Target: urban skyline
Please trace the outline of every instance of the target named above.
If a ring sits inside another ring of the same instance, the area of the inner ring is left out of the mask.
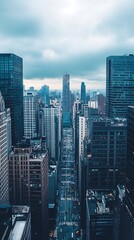
[[[103,0],[99,1],[96,0],[93,2],[85,0],[83,2],[74,0],[66,2],[59,0],[55,2],[54,0],[38,0],[25,2],[21,0],[19,2],[15,0],[10,0],[8,4],[6,2],[2,2],[0,11],[1,19],[0,26],[1,30],[0,35],[0,40],[1,50],[4,52],[12,52],[24,58],[24,84],[28,86],[35,84],[37,86],[46,84],[53,88],[56,82],[56,88],[61,89],[61,76],[67,72],[72,76],[72,84],[71,88],[78,88],[81,82],[85,82],[87,88],[105,88],[105,57],[112,55],[121,55],[129,53],[133,53],[133,46],[134,42],[133,31],[133,12],[134,4],[132,0],[126,1],[127,0],[121,1],[110,0],[107,2]]]
[[[22,58],[13,54],[0,54],[0,89],[4,96],[1,95],[1,130],[0,134],[1,144],[1,154],[0,158],[1,164],[1,180],[3,183],[0,195],[1,199],[0,210],[0,216],[9,219],[13,213],[14,204],[26,205],[19,210],[27,209],[24,227],[28,231],[19,234],[24,235],[24,239],[33,240],[67,240],[71,239],[76,240],[128,240],[133,239],[134,235],[133,212],[133,177],[132,173],[133,167],[133,139],[134,97],[134,63],[133,61],[134,55],[130,54],[126,56],[113,56],[107,58],[106,73],[106,97],[103,93],[87,91],[86,83],[82,81],[79,91],[71,91],[69,74],[63,75],[62,92],[58,91],[50,91],[49,86],[45,85],[38,91],[31,86],[28,90],[23,89],[23,82],[21,77],[23,72],[22,64]],[[14,232],[16,232],[16,224],[12,230],[13,223],[7,220],[6,225],[3,218],[1,222],[2,230],[2,235],[5,234],[5,226],[9,227],[6,234],[10,236]],[[18,129],[18,123],[16,108],[7,109],[10,95],[13,103],[18,104],[24,115],[17,115],[22,123]],[[17,138],[11,143],[11,135],[13,138],[15,131],[17,135],[21,132],[25,132],[18,140]],[[124,227],[120,227],[126,223],[126,234],[123,234]],[[14,121],[15,129],[11,127]],[[30,211],[26,208],[30,205]],[[6,207],[3,203],[7,203]],[[9,204],[13,204],[11,208]]]
[[[133,12],[134,6],[134,0],[89,0],[56,0],[18,0],[1,1],[0,12],[0,140],[0,240],[124,240],[134,240],[134,106],[134,35],[133,30],[134,16]]]

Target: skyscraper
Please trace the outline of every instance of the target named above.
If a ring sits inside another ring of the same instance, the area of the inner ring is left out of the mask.
[[[60,115],[60,111],[59,107],[53,107],[52,105],[48,107],[45,107],[44,110],[44,125],[46,140],[47,147],[49,148],[50,157],[56,159],[54,160],[58,161],[59,153],[59,146],[61,130],[60,129],[61,122]]]
[[[134,106],[130,107],[128,107],[128,112],[127,125],[128,123],[127,130],[127,154],[126,173],[126,189],[124,205],[124,212],[121,216],[121,230],[122,228],[120,239],[125,240],[129,240],[134,239],[134,140],[133,142],[134,134]]]
[[[11,135],[8,135],[8,127],[10,123],[9,113],[6,111],[10,111],[9,109],[5,109],[5,105],[4,100],[0,91],[0,204],[7,204],[9,201],[9,197],[8,190],[9,192],[8,183],[8,154],[9,148],[8,150],[9,144],[9,140]],[[8,119],[7,117],[8,115]]]
[[[110,121],[112,120],[102,120],[102,118],[101,118],[96,121],[93,121],[93,123],[91,135],[91,158],[89,164],[89,188],[91,189],[102,190],[112,190],[118,185],[116,184],[120,184],[124,183],[125,179],[126,156],[126,132],[127,130],[126,121],[125,121],[121,119]]]
[[[63,112],[70,112],[70,78],[69,74],[67,74],[63,76],[63,83],[62,98],[62,108]]]
[[[44,86],[43,85],[39,91],[39,94],[43,103],[46,103],[44,104],[48,106],[49,104],[49,86],[45,85]]]
[[[10,108],[11,114],[11,118],[12,138],[12,143],[13,145],[20,141],[23,136],[23,67],[22,58],[11,53],[1,53],[0,56],[0,90],[3,96],[5,103],[6,108]]]
[[[37,149],[37,146],[32,148],[28,148],[22,145],[22,147],[16,148],[10,153],[9,158],[9,176],[10,182],[9,180],[10,190],[10,200],[11,204],[28,204],[31,206],[32,228],[32,240],[37,239],[41,240],[43,239],[47,239],[48,223],[48,152],[43,150],[43,152]],[[35,232],[37,235],[36,237]]]
[[[133,186],[134,178],[134,144],[133,140],[134,136],[134,106],[128,108],[128,117],[127,124],[128,122],[127,133],[127,162],[126,179],[126,198],[127,204],[129,208],[131,213],[133,214],[133,219],[134,217],[134,190]]]
[[[127,107],[131,105],[134,105],[134,55],[130,54],[131,55],[117,56],[109,56],[106,61],[106,114],[110,117],[126,117],[127,115]]]
[[[82,103],[86,103],[86,86],[84,82],[82,82],[81,85],[81,101]]]
[[[37,92],[35,91],[31,91],[27,90],[29,91],[24,91],[23,104],[24,102],[24,136],[27,138],[31,138],[29,139],[36,138],[37,136],[37,118],[38,108],[37,99],[38,101]]]
[[[79,194],[81,198],[81,180],[82,182],[81,175],[81,167],[82,161],[84,157],[84,146],[85,148],[84,142],[86,135],[86,118],[82,116],[79,116],[79,152],[78,167],[78,178]]]

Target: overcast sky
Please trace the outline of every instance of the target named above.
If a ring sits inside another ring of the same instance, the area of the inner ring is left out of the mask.
[[[1,0],[0,7],[0,44],[1,52],[12,52],[22,57],[24,64],[24,83],[26,87],[31,86],[38,88],[44,84],[50,85],[50,89],[59,89],[62,85],[62,77],[64,73],[69,73],[71,77],[71,87],[79,89],[82,81],[86,83],[88,89],[98,88],[105,88],[105,65],[106,57],[110,55],[122,55],[132,53],[134,53],[134,0],[46,0]]]

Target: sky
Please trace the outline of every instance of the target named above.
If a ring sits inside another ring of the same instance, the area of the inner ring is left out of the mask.
[[[9,52],[23,57],[23,67],[24,83],[26,88],[33,86],[37,89],[46,84],[50,86],[50,89],[62,89],[62,78],[64,74],[70,73],[70,84],[72,89],[80,89],[81,81],[85,82],[87,89],[104,89],[106,80],[105,67],[106,57],[112,55],[121,55],[134,53],[134,0],[56,0],[9,0],[1,1],[0,6],[0,52]]]

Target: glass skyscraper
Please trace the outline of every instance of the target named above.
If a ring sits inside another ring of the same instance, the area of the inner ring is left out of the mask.
[[[82,82],[81,85],[81,102],[86,103],[86,86],[84,82]]]
[[[63,83],[62,98],[62,108],[63,112],[70,112],[70,78],[69,74],[67,74],[63,76]]]
[[[134,55],[130,54],[131,55],[117,56],[109,56],[106,61],[106,114],[110,117],[121,117],[126,118],[127,116],[127,107],[130,105],[134,105]]]
[[[122,211],[120,217],[121,221],[120,230],[121,228],[120,235],[120,239],[123,240],[133,240],[134,238],[134,139],[133,141],[134,135],[134,106],[130,106],[132,107],[128,107],[127,122],[127,152],[126,171],[126,185],[125,198]]]
[[[11,53],[1,53],[0,56],[0,90],[2,94],[5,101],[6,108],[10,108],[11,114],[11,120],[12,140],[12,144],[14,145],[18,142],[20,141],[23,136],[23,62],[22,58]]]
[[[134,134],[134,106],[128,108],[128,117],[127,121],[128,125],[127,130],[127,158],[126,175],[126,201],[128,208],[132,215],[134,221],[134,140],[133,142]]]

